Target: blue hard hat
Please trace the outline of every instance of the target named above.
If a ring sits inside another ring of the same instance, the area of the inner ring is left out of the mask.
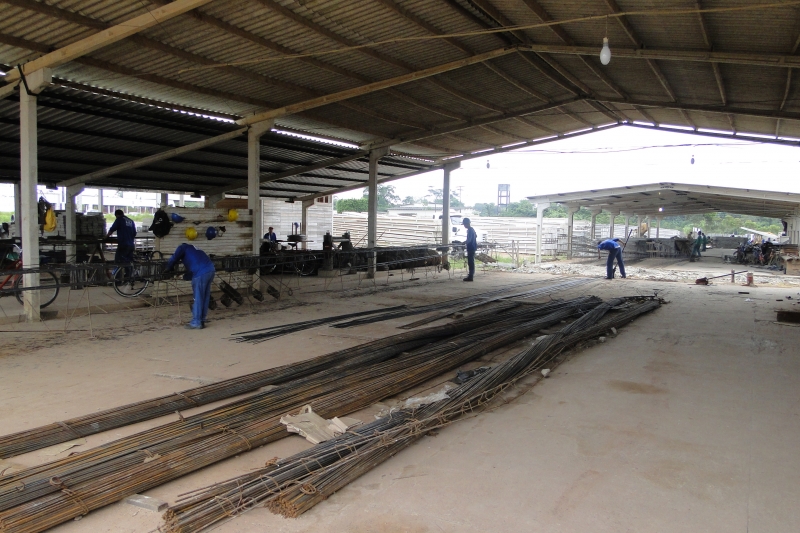
[[[175,223],[179,223],[183,221],[184,221],[184,217],[183,217],[178,214],[173,212],[173,213],[170,214],[171,220]]]
[[[217,235],[217,229],[214,227],[208,227],[205,234],[207,239],[210,240],[214,239]]]

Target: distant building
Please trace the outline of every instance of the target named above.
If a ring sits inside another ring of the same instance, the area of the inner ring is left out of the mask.
[[[419,218],[439,219],[442,214],[442,205],[408,205],[406,206],[397,206],[388,208],[388,214],[394,216],[414,217]],[[472,208],[456,208],[450,207],[450,215],[472,216],[473,212]]]

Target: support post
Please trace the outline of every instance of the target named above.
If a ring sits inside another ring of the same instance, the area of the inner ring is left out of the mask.
[[[537,217],[536,240],[536,250],[535,263],[539,265],[542,261],[542,243],[543,221],[544,211],[551,205],[548,203],[539,203],[537,206]]]
[[[263,236],[263,218],[262,199],[260,193],[260,179],[261,173],[260,166],[260,139],[262,135],[270,130],[274,124],[274,119],[252,125],[248,130],[248,208],[251,212],[252,216],[252,254],[258,254]]]
[[[609,212],[610,216],[609,238],[612,239],[614,238],[615,228],[615,217],[620,214],[618,213],[620,212]]]
[[[178,205],[180,207],[185,207],[185,194],[181,193],[179,196]]]
[[[20,111],[20,169],[21,173],[20,200],[21,215],[18,225],[23,252],[23,268],[39,268],[39,231],[37,201],[38,167],[37,97],[36,95],[50,83],[52,75],[50,69],[42,69],[30,73],[26,80],[28,85],[19,91]],[[24,310],[27,321],[40,321],[40,295],[38,290],[24,290],[23,295]],[[22,287],[37,287],[39,283],[39,273],[24,274]]]
[[[594,241],[596,238],[596,219],[597,215],[603,211],[600,209],[594,209],[590,211],[591,215],[591,221],[590,240]]]
[[[314,205],[315,200],[304,200],[302,203],[301,226],[300,232],[308,237],[308,232],[307,228],[308,220],[308,209]],[[303,250],[307,250],[307,243],[302,241],[301,246]]]
[[[662,216],[658,216],[656,217],[657,223],[656,234],[656,238],[660,238],[660,231],[661,221],[663,217]]]
[[[20,238],[21,234],[21,219],[22,215],[21,198],[21,182],[14,183],[14,206],[15,236]]]
[[[166,193],[161,193],[160,196],[160,200],[159,204],[160,208],[164,209],[164,208],[168,207],[168,194]]]
[[[368,248],[373,249],[377,246],[377,209],[378,205],[377,188],[378,163],[381,158],[388,153],[389,147],[374,149],[370,152],[369,163],[368,194]],[[369,260],[367,278],[375,278],[376,260],[376,252],[372,251],[369,254]]]
[[[101,187],[97,189],[98,203],[98,209],[101,214],[105,214],[104,205],[104,199],[103,197],[104,191]]]
[[[65,222],[66,228],[66,240],[73,243],[66,245],[66,263],[76,263],[76,246],[74,242],[77,238],[77,232],[76,197],[82,193],[84,189],[83,185],[75,185],[66,188]]]
[[[641,232],[642,222],[642,215],[640,214],[635,214],[633,215],[637,217],[637,236],[638,238],[642,238]]]
[[[568,259],[572,259],[573,255],[573,246],[574,224],[574,216],[577,211],[579,211],[580,207],[568,207],[567,238],[567,255]]]
[[[630,215],[626,214],[625,217],[625,236],[627,240],[629,233],[629,227]]]
[[[442,257],[442,265],[445,266],[449,265],[448,255],[450,238],[450,209],[451,171],[460,168],[460,162],[444,165],[443,183],[442,220],[441,230],[442,234],[441,243],[444,250]]]

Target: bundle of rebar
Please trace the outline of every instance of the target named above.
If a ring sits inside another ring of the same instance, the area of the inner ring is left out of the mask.
[[[547,304],[550,313],[531,322],[529,317],[537,314],[537,306],[478,320],[467,319],[451,324],[407,332],[381,340],[382,349],[377,349],[378,340],[355,348],[362,355],[348,358],[345,362],[239,401],[118,440],[73,456],[19,472],[0,480],[0,531],[19,533],[37,532],[133,494],[153,487],[223,459],[286,436],[287,432],[279,420],[282,415],[312,402],[316,412],[325,417],[342,416],[413,387],[486,353],[597,305],[597,299],[581,298],[573,301]],[[506,331],[496,334],[500,321]]]
[[[287,517],[296,517],[420,438],[429,431],[447,424],[461,415],[485,404],[520,378],[546,366],[554,367],[556,358],[566,349],[606,332],[613,327],[621,327],[637,317],[658,307],[660,302],[654,299],[630,302],[623,299],[617,299],[595,307],[580,318],[554,334],[541,337],[530,347],[448,393],[449,398],[420,408],[399,411],[300,453],[239,477],[187,493],[164,514],[168,533],[193,533],[207,528],[258,505],[266,504],[274,512]],[[607,319],[603,317],[613,309],[619,310]]]

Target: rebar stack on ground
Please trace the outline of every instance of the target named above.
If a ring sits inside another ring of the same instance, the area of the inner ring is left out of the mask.
[[[361,356],[348,358],[346,362],[227,405],[130,436],[66,458],[10,475],[0,481],[0,532],[29,533],[42,531],[52,526],[221,460],[289,435],[279,421],[282,415],[312,402],[317,413],[324,417],[342,416],[413,387],[475,358],[596,305],[597,299],[582,298],[568,302],[552,302],[546,307],[557,310],[533,321],[537,307],[531,306],[479,320],[464,319],[455,323],[403,333],[354,348]],[[500,321],[505,332],[496,334]],[[453,340],[453,336],[467,333],[466,337]]]
[[[268,385],[274,385],[318,371],[375,348],[381,349],[383,345],[381,340],[371,343],[321,356],[302,362],[285,365],[206,385],[65,420],[0,437],[0,458],[7,458],[75,439],[207,404],[257,390]],[[359,312],[233,334],[240,341],[258,342],[305,329],[371,314],[390,314],[405,307],[399,306],[390,308]],[[445,302],[440,305],[456,304],[478,298],[488,299],[495,295],[526,284],[517,284],[469,297],[459,298]],[[423,306],[419,313],[442,309],[438,306]],[[563,290],[564,284],[554,284],[552,292]]]
[[[199,531],[265,502],[272,511],[288,517],[296,517],[420,438],[429,431],[447,424],[461,415],[486,404],[499,393],[523,377],[548,365],[552,368],[557,363],[555,359],[565,350],[608,331],[612,327],[621,327],[637,317],[658,307],[660,302],[654,299],[626,303],[626,299],[616,299],[596,307],[555,334],[540,337],[533,345],[448,393],[449,398],[414,410],[401,410],[288,458],[277,461],[262,469],[187,494],[164,515],[168,533],[191,533]],[[624,304],[624,309],[603,320],[606,313]]]

